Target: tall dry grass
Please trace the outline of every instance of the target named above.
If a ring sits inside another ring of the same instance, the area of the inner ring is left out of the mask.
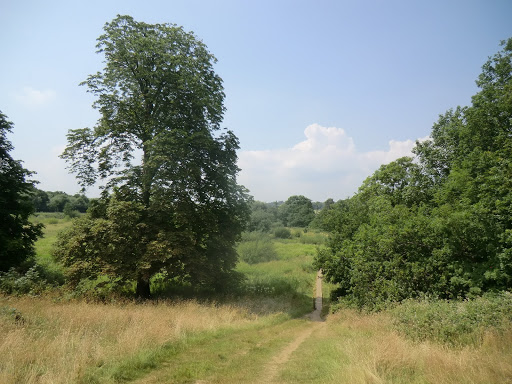
[[[337,343],[338,352],[343,355],[347,364],[336,382],[359,383],[405,383],[433,383],[437,384],[460,383],[512,383],[512,329],[499,335],[492,332],[487,332],[481,345],[456,348],[429,342],[413,342],[396,333],[392,328],[390,319],[384,314],[365,315],[348,311],[343,314],[334,316],[329,320],[338,324],[330,328],[332,332],[337,330],[344,339]]]
[[[245,310],[229,306],[204,305],[192,301],[176,303],[140,304],[131,303],[119,304],[94,304],[83,302],[56,303],[49,299],[22,297],[24,298],[0,298],[0,342],[0,383],[76,383],[89,367],[100,366],[128,357],[144,349],[170,341],[178,340],[190,333],[236,326],[250,321],[251,317]]]

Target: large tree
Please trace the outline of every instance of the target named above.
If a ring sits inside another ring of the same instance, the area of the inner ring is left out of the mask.
[[[73,129],[68,135],[68,145],[62,156],[85,188],[99,180],[105,181],[103,199],[60,240],[57,254],[70,268],[71,276],[76,279],[101,273],[125,280],[136,280],[138,296],[150,296],[150,278],[157,273],[199,284],[221,286],[236,264],[237,258],[234,245],[244,226],[249,213],[245,189],[236,183],[238,138],[230,131],[221,130],[224,108],[224,95],[221,78],[214,72],[213,65],[216,61],[205,45],[192,34],[175,25],[139,23],[129,16],[119,16],[104,26],[105,33],[98,38],[98,52],[105,55],[105,69],[92,75],[83,83],[97,99],[93,106],[102,114],[95,128]]]
[[[14,148],[7,138],[7,133],[12,131],[13,124],[7,120],[6,116],[0,112],[0,245],[0,271],[6,271],[11,268],[20,266],[34,255],[34,243],[38,236],[42,236],[42,225],[31,224],[28,217],[35,211],[29,194],[34,187],[34,182],[27,179],[33,173],[22,167],[20,161],[13,159],[9,153]]]
[[[502,43],[503,49],[487,60],[477,81],[480,91],[472,97],[472,105],[447,111],[433,127],[430,140],[417,144],[415,149],[416,159],[402,158],[383,166],[364,182],[356,195],[346,201],[337,203],[327,214],[327,222],[332,234],[327,248],[319,252],[316,261],[318,267],[323,269],[327,279],[340,284],[339,294],[347,296],[347,300],[361,306],[375,308],[384,303],[427,294],[444,298],[471,297],[486,291],[509,290],[512,286],[512,108],[512,39]]]
[[[304,196],[295,195],[288,198],[286,202],[279,207],[279,217],[285,226],[292,227],[307,227],[313,219],[315,215],[311,199]]]

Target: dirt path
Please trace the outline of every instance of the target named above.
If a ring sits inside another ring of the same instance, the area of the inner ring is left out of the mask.
[[[212,383],[274,383],[279,382],[280,373],[305,341],[314,336],[315,331],[320,330],[326,324],[321,317],[322,305],[322,274],[317,272],[315,288],[315,310],[305,317],[308,321],[301,319],[292,319],[272,325],[243,329],[210,338],[206,338],[203,342],[193,343],[188,347],[162,363],[155,369],[149,369],[146,374],[139,378],[135,383],[144,384],[177,383],[194,383],[199,384]]]
[[[274,383],[282,366],[288,362],[294,352],[299,348],[301,344],[309,338],[315,330],[324,325],[324,321],[321,316],[323,296],[322,293],[322,276],[321,271],[318,271],[316,279],[315,292],[315,310],[307,316],[314,323],[308,328],[297,334],[296,338],[277,354],[264,369],[264,374],[261,378],[260,383]]]

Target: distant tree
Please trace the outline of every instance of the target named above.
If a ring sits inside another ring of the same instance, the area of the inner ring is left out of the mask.
[[[85,195],[81,194],[74,194],[70,200],[71,208],[73,211],[77,211],[81,213],[85,213],[87,210],[90,204],[89,200]]]
[[[285,226],[292,227],[306,227],[310,224],[313,219],[315,215],[313,208],[312,201],[304,196],[292,196],[287,199],[287,201],[279,207],[279,216]]]
[[[48,195],[45,191],[35,188],[34,187],[31,193],[31,198],[36,212],[48,212],[49,197]]]
[[[324,203],[323,202],[315,201],[317,202],[312,202],[313,209],[316,211],[320,211],[324,206]]]
[[[49,195],[48,210],[51,212],[63,212],[66,205],[67,204],[69,204],[71,200],[71,196],[65,193],[66,192],[57,191],[55,192],[49,192],[48,195]]]
[[[316,204],[321,207],[321,211],[317,212],[314,218],[310,224],[311,227],[316,228],[323,230],[329,230],[329,226],[327,222],[328,215],[331,208],[335,203],[333,199],[329,198],[323,203]]]
[[[0,112],[0,245],[0,271],[6,271],[13,267],[18,267],[34,255],[34,243],[38,237],[42,235],[42,225],[31,224],[28,217],[33,213],[34,209],[30,194],[34,187],[35,182],[28,179],[33,173],[22,167],[21,161],[14,160],[9,153],[13,148],[12,144],[7,138],[7,133],[12,131],[13,125],[4,114]]]
[[[270,232],[272,228],[278,226],[282,226],[282,222],[278,218],[278,211],[276,206],[272,203],[266,203],[258,201],[254,201],[251,205],[251,214],[247,230],[252,231]]]
[[[126,16],[119,16],[104,26],[105,33],[98,38],[98,52],[105,54],[106,67],[102,71],[90,76],[83,84],[97,97],[94,107],[100,110],[101,116],[96,127],[72,130],[68,135],[68,145],[62,155],[85,188],[99,180],[106,181],[103,196],[83,219],[78,220],[71,230],[61,238],[56,253],[68,268],[73,279],[104,273],[119,279],[136,281],[136,294],[141,297],[150,296],[150,278],[158,272],[170,279],[182,279],[191,283],[220,289],[232,274],[237,258],[234,246],[248,218],[249,211],[245,189],[236,183],[238,139],[231,131],[219,131],[224,109],[224,95],[221,78],[212,70],[215,59],[204,44],[191,33],[171,24],[147,24]],[[135,149],[140,150],[141,156],[134,156]]]

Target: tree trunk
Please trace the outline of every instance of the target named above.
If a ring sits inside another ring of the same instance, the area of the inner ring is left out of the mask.
[[[137,278],[136,295],[138,298],[143,299],[147,299],[151,297],[150,287],[150,283],[149,278],[146,277],[141,274],[139,274]]]

